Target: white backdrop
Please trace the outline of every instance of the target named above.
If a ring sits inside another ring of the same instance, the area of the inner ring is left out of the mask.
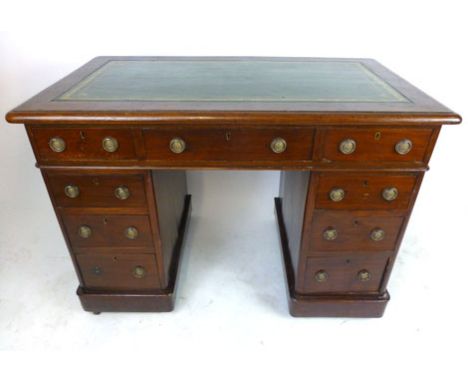
[[[383,375],[382,379],[436,377],[454,381],[466,379],[466,349],[459,345],[468,343],[466,292],[468,208],[466,172],[468,133],[464,125],[444,127],[431,161],[431,170],[426,176],[389,285],[392,298],[382,319],[293,319],[288,314],[279,247],[273,211],[273,199],[278,189],[278,172],[190,172],[189,188],[194,197],[193,216],[184,256],[176,311],[169,314],[104,314],[97,316],[82,312],[74,292],[77,281],[23,127],[5,123],[3,116],[0,120],[0,350],[65,351],[74,350],[99,352],[99,356],[117,353],[151,357],[152,363],[119,375],[133,378],[185,374],[228,379],[245,378],[255,372],[259,377],[361,379]],[[463,1],[336,1],[312,2],[286,1],[106,2],[43,2],[4,1],[0,7],[3,25],[9,30],[0,35],[0,115],[97,55],[219,55],[373,57],[463,116],[468,117],[467,101],[466,12]],[[109,371],[101,367],[88,372],[95,377]],[[22,367],[15,369],[15,377],[32,369]],[[120,369],[114,359],[112,370]]]

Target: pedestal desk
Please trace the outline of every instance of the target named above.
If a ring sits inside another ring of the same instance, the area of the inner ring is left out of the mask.
[[[169,311],[173,309],[177,275],[190,213],[190,197],[187,193],[185,170],[193,169],[281,169],[281,187],[275,204],[291,314],[297,316],[380,317],[389,299],[386,286],[422,180],[442,125],[460,123],[460,117],[371,59],[137,57],[98,57],[12,111],[6,117],[10,123],[24,123],[79,279],[78,295],[85,311]]]

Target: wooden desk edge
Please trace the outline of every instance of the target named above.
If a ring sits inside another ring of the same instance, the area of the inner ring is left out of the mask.
[[[101,112],[71,113],[59,112],[55,113],[45,112],[18,111],[14,109],[6,114],[6,121],[10,123],[27,124],[59,124],[63,123],[86,124],[142,124],[146,125],[162,123],[177,124],[186,124],[201,123],[216,126],[220,124],[264,125],[323,126],[340,125],[345,126],[362,125],[366,126],[371,125],[439,125],[458,124],[462,122],[462,117],[454,112],[442,113],[378,113],[368,112],[364,113],[332,112],[237,112],[192,111],[180,112]]]

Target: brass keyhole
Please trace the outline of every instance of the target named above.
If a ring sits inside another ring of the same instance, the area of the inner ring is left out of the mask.
[[[106,225],[108,224],[108,220],[105,216],[103,219],[103,224]]]
[[[380,140],[381,138],[381,132],[376,132],[374,136],[375,140]]]
[[[232,132],[228,131],[225,133],[225,137],[226,141],[230,141],[231,139],[231,133]]]
[[[80,138],[81,140],[85,140],[86,136],[85,138],[85,133],[83,131],[80,131],[79,135],[80,133]]]

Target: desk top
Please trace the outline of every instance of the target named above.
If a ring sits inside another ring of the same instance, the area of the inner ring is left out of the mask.
[[[218,58],[207,57],[98,57],[12,111],[7,116],[7,121],[19,123],[58,123],[65,122],[88,123],[141,123],[198,121],[235,122],[240,120],[255,123],[272,117],[277,123],[311,124],[350,123],[356,124],[416,122],[443,124],[461,122],[459,116],[385,68],[374,60],[364,59],[259,58],[231,57]]]

